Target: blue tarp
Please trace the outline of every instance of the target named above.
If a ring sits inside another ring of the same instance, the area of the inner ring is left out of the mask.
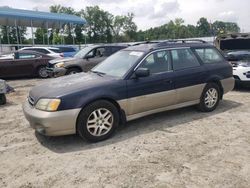
[[[27,27],[31,26],[31,20],[34,27],[46,27],[48,23],[49,28],[50,27],[55,27],[59,28],[62,25],[67,23],[78,24],[84,24],[86,23],[85,19],[82,18],[74,15],[55,13],[45,12],[26,10],[9,8],[10,7],[0,7],[0,25],[9,25],[7,26],[15,25],[15,19],[16,21],[18,26],[27,26]]]

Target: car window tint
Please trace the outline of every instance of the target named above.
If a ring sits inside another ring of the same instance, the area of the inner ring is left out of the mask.
[[[20,59],[33,59],[37,57],[35,54],[25,53],[19,53],[19,55],[17,55],[17,58]]]
[[[25,49],[28,50],[39,52],[45,54],[49,54],[50,52],[45,49],[33,48],[29,48],[31,49]]]
[[[169,52],[165,50],[163,51],[161,51],[155,52],[148,56],[143,62],[141,67],[143,68],[147,68],[149,69],[151,74],[154,74],[169,71],[171,70],[171,65],[169,56]]]
[[[52,51],[56,53],[61,53],[61,50],[59,49],[49,49]]]
[[[59,47],[60,51],[63,52],[75,52],[76,50],[74,48],[68,47]]]
[[[112,46],[111,51],[112,54],[120,50],[121,49],[123,48],[119,47],[113,47]]]
[[[94,57],[101,57],[105,56],[105,48],[103,47],[99,48],[96,48],[95,52]]]
[[[184,69],[189,68],[200,66],[199,62],[198,61],[195,56],[190,49],[178,49],[174,50],[171,50],[171,52],[173,63],[173,69],[176,70],[180,70]]]
[[[216,63],[221,62],[223,61],[223,57],[220,55],[218,51],[213,48],[204,48],[200,49],[195,49],[196,52],[201,59],[204,63]]]

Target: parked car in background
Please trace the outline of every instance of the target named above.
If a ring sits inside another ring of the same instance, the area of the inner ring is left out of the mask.
[[[250,87],[250,51],[242,50],[237,50],[235,51],[227,52],[226,57],[233,67],[233,73],[236,83],[237,86],[241,87]]]
[[[61,52],[59,48],[51,47],[26,47],[22,48],[18,51],[26,50],[38,52],[46,55],[49,56],[56,58],[60,58],[64,57],[63,53]]]
[[[2,105],[6,104],[6,100],[7,86],[5,81],[0,79],[0,105]]]
[[[23,50],[22,51],[12,52],[8,54],[5,54],[2,56],[6,57],[10,57],[7,59],[1,59],[2,54],[0,57],[0,78],[18,77],[29,76],[37,76],[41,78],[45,78],[48,77],[47,71],[46,70],[46,66],[49,61],[53,59],[52,57],[33,51],[29,51]]]
[[[47,67],[48,74],[52,77],[58,77],[60,76],[73,74],[81,72],[86,72],[88,71],[99,63],[106,59],[109,56],[118,51],[127,47],[129,46],[125,45],[122,45],[107,44],[105,45],[93,45],[86,47],[81,50],[72,58],[55,59],[50,61]]]
[[[230,63],[231,61],[231,63],[233,67],[233,74],[236,82],[236,86],[250,86],[250,34],[248,33],[234,33],[230,34],[222,35],[216,38],[215,44],[218,48],[224,52],[225,56]]]
[[[202,112],[210,112],[216,109],[224,94],[232,90],[234,86],[234,79],[232,73],[232,67],[215,47],[207,43],[194,41],[182,41],[180,42],[166,41],[158,43],[136,45],[119,51],[106,59],[94,68],[89,73],[82,73],[65,77],[54,79],[35,87],[30,91],[27,102],[23,106],[24,113],[31,126],[37,131],[42,134],[54,136],[78,133],[81,137],[94,142],[106,139],[112,135],[119,124],[155,113],[187,106],[196,105]]]
[[[63,57],[73,57],[77,52],[77,51],[75,47],[67,46],[57,46],[56,49],[57,47],[60,51],[61,52],[63,53]]]

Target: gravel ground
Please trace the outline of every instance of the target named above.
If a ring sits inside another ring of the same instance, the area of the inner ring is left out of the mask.
[[[15,88],[16,92],[7,95],[8,104],[0,107],[0,187],[95,187],[155,187],[159,188],[172,187],[205,187],[246,188],[250,187],[250,90],[233,91],[226,95],[216,111],[209,113],[199,113],[192,107],[157,114],[128,123],[125,127],[121,127],[111,139],[99,143],[91,144],[81,140],[77,135],[58,137],[44,137],[34,132],[29,126],[22,113],[22,104],[25,100],[31,87],[38,83],[42,80],[30,79],[28,80],[8,81],[9,84]]]

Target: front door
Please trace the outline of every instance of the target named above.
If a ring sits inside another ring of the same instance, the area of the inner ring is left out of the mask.
[[[127,109],[126,114],[127,116],[155,111],[156,112],[161,109],[175,104],[176,102],[176,91],[174,88],[174,71],[173,73],[172,68],[169,51],[165,50],[164,50],[154,52],[146,57],[139,67],[140,68],[148,68],[150,72],[150,76],[141,78],[132,78],[127,81],[127,94],[128,98],[127,103]]]

